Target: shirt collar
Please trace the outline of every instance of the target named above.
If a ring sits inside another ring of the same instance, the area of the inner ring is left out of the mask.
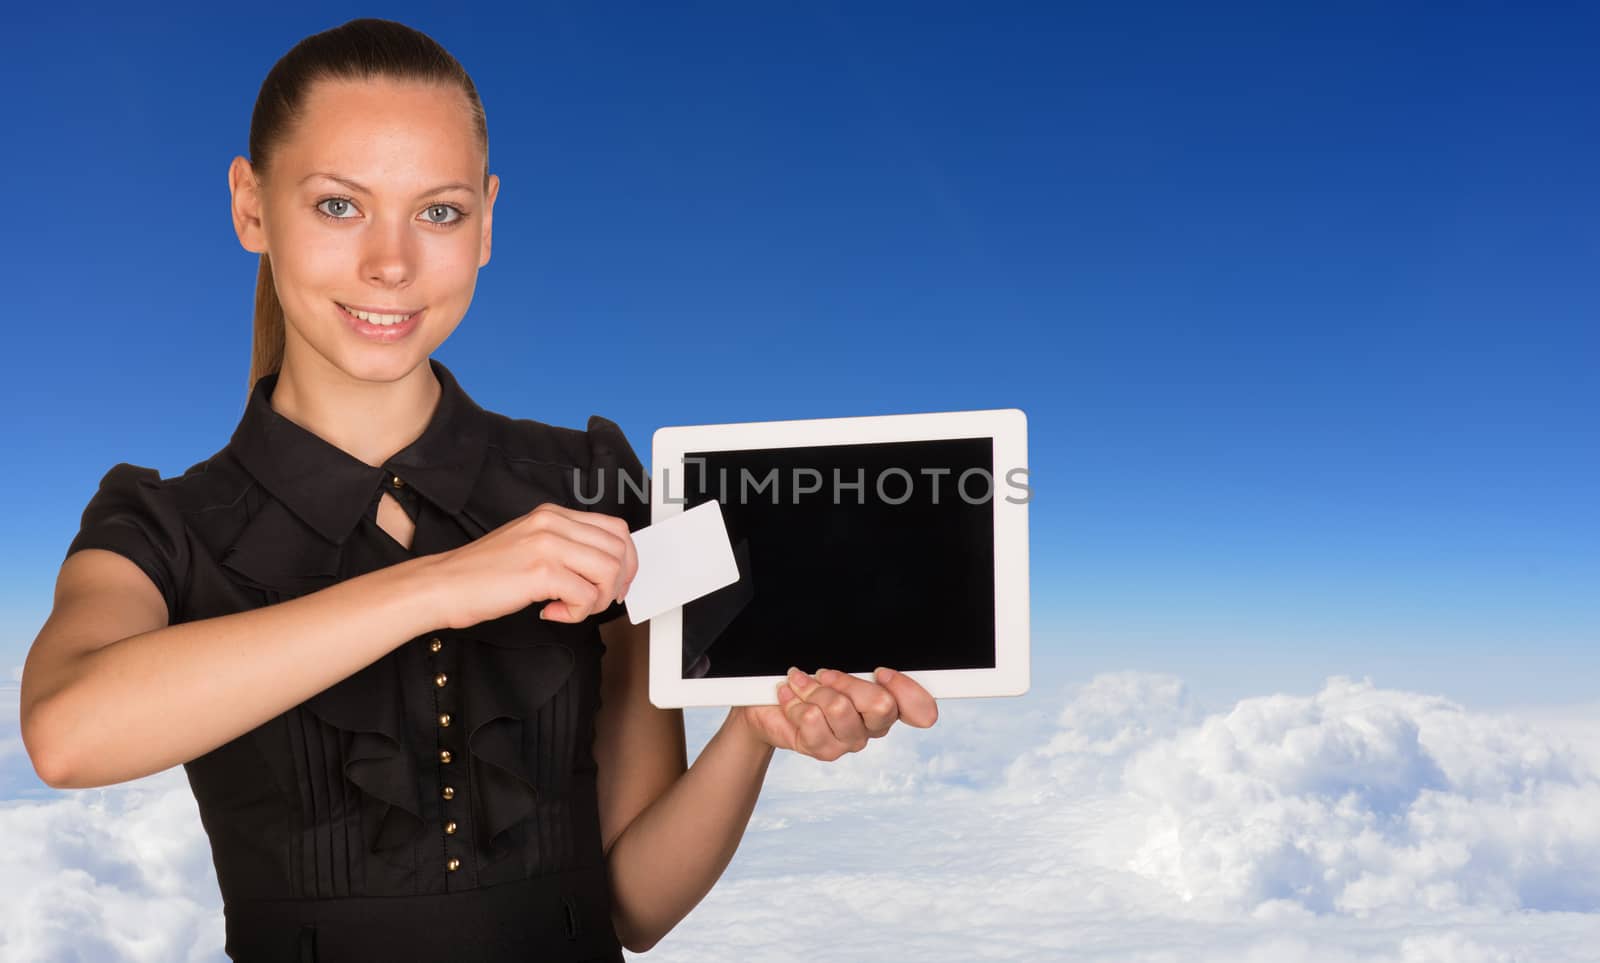
[[[442,388],[440,396],[423,434],[378,467],[365,463],[273,409],[268,401],[279,377],[276,372],[261,376],[253,387],[243,415],[227,446],[247,472],[296,516],[329,541],[341,544],[353,531],[379,489],[394,475],[449,514],[460,513],[476,480],[486,452],[488,414],[463,391],[448,368],[434,358],[427,359]]]

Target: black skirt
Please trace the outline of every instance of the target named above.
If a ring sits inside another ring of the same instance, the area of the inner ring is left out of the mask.
[[[314,899],[250,900],[225,906],[227,955],[236,963],[370,963],[374,961],[405,961],[409,963],[623,963],[610,918],[599,918],[609,902],[604,896],[606,878],[602,866],[591,866],[484,888],[451,893],[398,897],[350,897]]]

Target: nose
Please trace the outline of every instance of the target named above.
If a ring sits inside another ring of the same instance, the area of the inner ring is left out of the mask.
[[[405,223],[396,223],[394,219],[377,219],[364,234],[361,267],[363,276],[369,281],[388,287],[404,287],[414,276],[417,257],[416,242]]]

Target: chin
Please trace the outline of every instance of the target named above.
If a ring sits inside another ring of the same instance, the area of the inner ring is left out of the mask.
[[[347,363],[339,365],[352,377],[367,381],[389,383],[397,381],[412,373],[419,366],[425,364],[430,353],[415,346],[408,346],[404,348],[391,348],[383,350],[369,350],[351,352],[346,355]]]
[[[354,380],[389,383],[402,379],[426,361],[432,350],[430,346],[420,341],[409,340],[405,344],[385,345],[353,343],[353,339],[345,332],[335,332],[332,343],[307,341],[305,346],[310,352],[320,356],[324,362]]]

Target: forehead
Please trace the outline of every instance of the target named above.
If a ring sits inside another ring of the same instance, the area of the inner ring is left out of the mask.
[[[322,80],[311,86],[301,115],[288,139],[282,144],[275,166],[294,184],[311,171],[335,173],[371,186],[376,193],[391,187],[403,195],[417,183],[453,179],[474,183],[481,181],[484,161],[466,95],[458,87],[386,80],[364,81]]]

